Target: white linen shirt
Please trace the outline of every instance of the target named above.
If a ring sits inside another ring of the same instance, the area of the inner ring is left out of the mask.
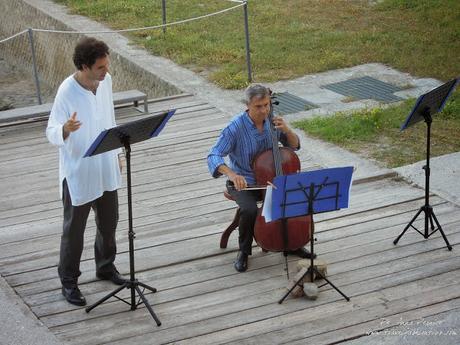
[[[121,187],[121,177],[117,154],[122,151],[118,149],[89,157],[82,157],[102,130],[116,126],[114,111],[111,76],[106,74],[105,79],[100,82],[95,95],[90,91],[83,88],[72,75],[63,81],[58,90],[50,115],[46,131],[46,135],[50,143],[59,147],[59,169],[60,195],[62,199],[62,188],[63,180],[66,179],[73,206],[83,205],[100,197],[104,191],[112,191]],[[64,142],[63,135],[63,126],[75,111],[77,114],[75,118],[81,122],[81,126],[77,131],[71,132]]]

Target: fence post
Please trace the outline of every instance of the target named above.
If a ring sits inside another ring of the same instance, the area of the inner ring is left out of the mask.
[[[248,1],[246,0],[243,5],[244,15],[245,32],[246,50],[246,57],[248,76],[248,82],[252,82],[252,71],[250,57],[249,33],[248,22],[248,6],[247,8]]]
[[[36,59],[34,43],[33,34],[33,29],[29,27],[28,31],[29,41],[30,42],[32,58],[33,66],[35,81],[37,96],[39,104],[43,104],[42,103],[39,80],[38,76],[38,72],[36,63]]]
[[[166,0],[162,0],[162,19],[163,25],[167,24],[166,23]],[[167,33],[166,32],[166,27],[164,25],[163,29],[163,34]]]

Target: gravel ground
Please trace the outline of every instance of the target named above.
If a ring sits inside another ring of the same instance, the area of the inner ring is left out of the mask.
[[[5,110],[9,108],[18,108],[26,106],[38,104],[34,79],[32,72],[7,63],[4,59],[0,58],[0,110]],[[54,91],[47,85],[41,81],[40,85],[43,103],[52,102],[54,97]]]

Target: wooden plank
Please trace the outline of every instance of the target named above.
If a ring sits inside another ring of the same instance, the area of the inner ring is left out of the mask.
[[[427,244],[420,236],[409,245],[402,247],[394,247],[390,241],[378,242],[372,246],[380,252],[390,249],[388,253],[379,256],[371,255],[352,256],[347,252],[347,248],[322,255],[322,259],[329,263],[329,270],[334,282],[338,281],[342,286],[358,280],[366,281],[370,278],[385,276],[392,272],[400,272],[396,269],[424,266],[424,262],[410,257],[422,254],[430,257],[425,260],[429,263],[452,257],[450,252],[443,250],[433,253],[433,251],[440,248],[438,243],[434,241]],[[33,294],[26,298],[28,304],[32,306],[41,305],[48,311],[52,308],[52,314],[57,312],[54,308],[60,306],[48,304],[61,299],[59,292],[59,284],[57,280],[54,282],[47,282],[46,287],[56,289],[51,294],[49,290],[39,294],[32,289]],[[203,272],[196,276],[197,268],[193,269],[194,273],[190,276],[192,281],[187,281],[187,277],[178,265],[194,261],[185,257],[183,262],[174,264],[176,268],[169,269],[168,280],[175,279],[177,284],[187,286],[196,281],[192,279],[202,279],[206,277]],[[276,265],[282,265],[282,257],[278,255],[278,259],[256,252],[250,263],[250,272],[258,270],[262,267],[271,266],[274,259]],[[220,267],[217,272],[219,279],[221,274],[234,274],[230,259],[226,256],[221,258],[220,266],[224,266],[227,261],[227,267]],[[170,289],[171,285],[162,286],[160,277],[149,272],[142,270],[141,276],[148,281],[155,281],[159,288]],[[147,259],[150,263],[154,262],[158,264],[156,270],[161,270],[172,265],[161,265],[161,253],[154,257],[149,253]],[[93,282],[94,270],[90,272],[84,272],[80,283]],[[205,240],[202,248],[194,246],[198,251],[203,252],[202,256],[198,256],[195,260],[205,257],[213,257],[204,252],[208,247]],[[451,237],[454,244],[458,243],[460,234],[456,233]],[[91,294],[100,292],[101,285],[90,289]],[[168,251],[173,256],[181,251],[176,251],[168,247]],[[396,261],[404,259],[403,266],[397,266]],[[368,245],[363,243],[357,252]],[[358,271],[369,266],[362,273]],[[281,267],[278,274],[283,275]],[[173,274],[176,269],[180,272]],[[239,279],[234,282],[240,284]],[[146,260],[146,255],[141,257]],[[379,271],[377,265],[381,266]],[[57,275],[54,270],[54,277]],[[295,261],[295,258],[290,258]]]
[[[321,339],[320,344],[331,344],[344,339],[336,338],[335,330],[356,327],[360,329],[360,336],[378,327],[378,323],[383,319],[390,320],[390,325],[396,325],[398,318],[402,317],[408,321],[415,320],[419,318],[433,315],[440,311],[445,311],[460,307],[460,300],[451,286],[436,290],[412,295],[407,297],[378,304],[371,307],[354,310],[350,313],[340,313],[316,320],[310,320],[307,314],[303,324],[288,327],[289,321],[278,321],[286,326],[284,329],[267,333],[250,338],[234,340],[225,343],[232,344],[280,344],[280,342],[298,344],[312,343],[317,344],[316,340]],[[207,340],[210,336],[185,340],[188,344],[222,344],[220,337],[211,341]],[[450,299],[450,303],[444,302],[443,298]],[[240,329],[235,329],[231,332],[237,333]],[[363,324],[362,320],[372,320]],[[305,323],[308,323],[308,327],[304,327]],[[240,337],[239,333],[234,338]],[[327,332],[327,338],[323,334]],[[176,344],[186,343],[183,341]],[[217,338],[218,334],[213,334]]]
[[[244,285],[261,280],[265,281],[256,291],[260,293],[267,288],[267,281],[273,282],[277,281],[275,288],[277,289],[283,286],[283,273],[280,260],[273,256],[257,259],[258,266],[256,270],[252,269],[251,275],[245,275],[236,277],[224,276],[222,272],[228,272],[228,267],[219,266],[204,270],[200,270],[200,274],[180,273],[169,270],[171,274],[161,279],[144,276],[149,282],[155,282],[157,288],[162,288],[159,292],[188,286],[187,294],[196,289],[200,291],[199,297],[182,304],[189,310],[193,305],[202,306],[206,303],[202,300],[209,298],[202,293],[216,291],[215,295],[222,294],[219,290],[208,290],[212,288],[217,289],[223,285],[225,290],[225,296],[221,296],[218,302],[221,303],[230,296],[230,287]],[[450,253],[440,250],[431,252],[422,252],[416,255],[416,260],[402,260],[398,267],[394,265],[395,260],[387,260],[382,257],[379,265],[366,266],[365,259],[361,258],[363,267],[360,271],[361,275],[351,274],[347,282],[341,282],[338,286],[361,282],[365,283],[370,280],[411,270],[436,262],[441,262],[452,259]],[[52,313],[49,309],[45,312],[52,315],[43,319],[52,322],[47,326],[55,326],[89,318],[87,316],[74,313],[56,315],[57,310],[53,308]],[[165,296],[161,293],[152,296],[157,303],[167,303],[170,299],[180,301],[181,293],[171,291]],[[39,297],[34,295],[32,300],[26,299],[28,304],[36,305]],[[108,315],[110,311],[115,312],[116,305],[104,309],[104,315]],[[38,309],[33,309],[40,315],[47,307],[42,303]],[[99,291],[89,285],[86,289],[90,288],[92,298],[97,299],[92,295]],[[267,261],[277,264],[271,267],[263,268],[260,264],[268,265]],[[338,274],[332,272],[331,278],[336,284]],[[49,302],[48,297],[43,293],[44,301]],[[65,306],[60,309],[61,313],[65,310]],[[236,295],[232,297],[238,300],[239,296]],[[322,289],[322,293],[330,288]],[[97,317],[103,315],[98,312]],[[59,290],[55,294],[59,296]],[[201,282],[206,284],[199,284]]]
[[[42,122],[24,123],[17,125],[6,127],[0,127],[0,143],[3,144],[11,142],[21,145],[24,141],[23,134],[26,129],[29,134],[26,139],[35,139],[42,136],[47,123],[43,121]],[[172,108],[176,109],[176,113],[179,114],[183,113],[186,114],[192,113],[201,109],[209,110],[210,106],[206,103],[202,101],[190,100],[178,100],[180,101],[174,100],[155,103],[151,103],[150,108],[151,106],[150,113],[157,113]],[[146,115],[131,110],[125,111],[116,109],[117,122],[119,117],[120,119],[121,123],[135,119],[145,117]],[[214,113],[223,114],[216,109]],[[124,116],[119,116],[119,114],[125,112]]]
[[[88,246],[83,255],[82,269],[83,273],[86,269],[92,272],[92,259],[91,240]],[[138,250],[149,250],[153,244],[153,247],[162,242],[153,235],[152,240],[152,245],[148,241],[149,235],[144,235],[143,231],[139,231],[142,237],[140,247]],[[351,248],[356,245],[361,243],[359,239],[364,239],[366,235],[365,234],[356,237],[350,236],[344,240],[343,240],[341,245],[345,248]],[[372,240],[375,242],[381,241],[382,238],[388,238],[389,243],[402,229],[401,225],[394,227],[394,232],[387,236],[382,236],[380,235],[376,236],[372,235]],[[318,252],[322,254],[328,252],[328,250],[333,251],[335,247],[331,245],[327,243],[319,243],[317,247]],[[46,256],[43,260],[47,260],[49,263],[45,265],[55,265],[56,261],[57,254],[57,240],[55,246],[56,249],[50,253],[50,257]],[[122,241],[119,241],[120,261],[123,253],[126,253],[126,235],[122,237]],[[213,228],[213,225],[208,228],[211,229],[211,233],[216,234],[210,236],[220,236],[219,227]],[[24,268],[30,266],[32,270],[35,265],[33,261],[26,263],[31,259],[29,258],[25,259]],[[411,240],[414,236],[417,238],[421,236],[416,233],[412,234],[407,234],[404,240],[407,241]],[[218,240],[219,239],[215,238],[210,241],[208,245],[212,248],[216,248]],[[429,241],[437,241],[441,247],[444,245],[442,241],[433,238]],[[14,270],[14,263],[13,266],[5,266],[5,270]],[[31,272],[25,275],[31,279],[35,276]],[[171,234],[172,237],[176,236],[180,244],[182,243],[179,236],[178,238],[176,233]],[[51,277],[55,276],[55,269],[52,269],[50,272]],[[446,226],[446,232],[450,237],[450,227]],[[16,264],[19,270],[22,264],[20,262]],[[17,271],[2,272],[5,274],[9,273],[12,274]],[[38,272],[40,277],[45,277],[42,272]],[[181,250],[180,245],[177,249],[179,253]],[[206,248],[204,250],[208,252],[209,248]],[[159,263],[157,260],[151,262]],[[86,266],[86,260],[89,260]],[[353,231],[355,231],[355,227],[353,227]],[[154,250],[158,252],[158,248]],[[231,217],[231,212],[228,216]],[[348,241],[349,245],[346,245]],[[373,235],[372,231],[370,234]],[[371,246],[370,248],[375,249]],[[365,252],[362,254],[365,255]]]
[[[375,184],[376,191],[381,190],[377,198],[372,194],[372,190],[359,194],[359,198],[352,195],[349,209],[333,212],[336,217],[343,215],[362,211],[368,208],[369,204],[369,200],[375,200],[374,206],[382,206],[396,201],[400,198],[408,198],[412,199],[420,195],[420,190],[406,186],[389,181],[385,181],[380,184]],[[33,211],[29,214],[21,211],[22,217],[20,221],[16,216],[15,209],[8,214],[9,211],[4,211],[0,217],[0,226],[4,227],[15,224],[21,221],[25,222],[29,219],[39,220],[46,219],[52,214],[56,214],[57,206],[54,210],[48,208],[46,212],[38,211]],[[140,205],[136,211],[136,217],[142,218],[151,214],[149,208],[142,207],[141,200],[153,200],[153,202],[158,202],[154,195],[149,196],[145,193],[145,199],[137,193],[137,203]],[[318,215],[315,219],[320,220],[324,217],[330,217],[330,213],[323,215]],[[362,189],[366,184],[356,186],[353,191]],[[220,196],[221,191],[216,191],[216,195]],[[394,194],[389,193],[392,187]],[[121,206],[119,211],[123,212],[123,207]],[[188,208],[188,199],[185,204]],[[177,207],[181,208],[179,204]],[[39,212],[38,216],[35,214]]]
[[[180,196],[180,198],[185,198],[183,208],[177,206],[182,203],[182,199],[177,200],[175,195],[169,195],[165,194],[163,198],[163,204],[159,203],[155,204],[155,211],[151,211],[150,209],[147,209],[148,215],[146,218],[153,216],[157,219],[160,218],[164,215],[170,217],[173,213],[177,213],[181,215],[185,215],[189,212],[190,215],[197,214],[204,214],[204,211],[196,212],[188,206],[189,200],[194,200],[195,191],[189,192],[191,199],[188,199],[183,195],[187,193],[181,193],[175,194]],[[221,195],[215,195],[215,200],[214,200],[210,197],[214,194],[208,195],[203,205],[199,202],[195,202],[193,208],[197,207],[202,208],[200,207],[204,206],[208,212],[210,208],[208,204],[209,200],[211,200],[211,204],[214,206],[220,203],[229,204],[225,201],[219,201],[222,199]],[[176,210],[174,211],[170,211],[170,203],[176,205]],[[8,267],[4,266],[6,271],[3,271],[3,274],[11,274],[12,272],[8,271]],[[30,266],[34,263],[28,258],[24,261],[29,261]],[[142,223],[136,222],[140,226],[144,225]],[[350,234],[348,234],[348,238],[350,238]],[[143,216],[140,213],[139,216]],[[23,264],[20,261],[19,264]]]
[[[396,326],[406,326],[403,328],[414,328],[409,325],[426,324],[428,328],[431,322],[429,318],[443,313],[447,314],[452,311],[458,313],[458,306],[460,302],[459,298],[455,298],[450,300],[426,306],[422,308],[412,310],[387,316],[348,327],[343,328],[304,339],[286,343],[292,345],[304,345],[306,342],[314,344],[323,345],[330,344],[337,341],[344,342],[361,337],[366,337],[362,339],[364,344],[371,344],[378,340],[381,344],[384,340],[379,337],[387,330],[392,334],[392,328]],[[433,337],[433,341],[445,341],[446,344],[454,344],[459,343],[459,336],[454,329],[445,329],[439,322],[432,322],[432,328],[428,330],[428,334],[417,328],[417,326],[411,331],[396,332],[394,340],[395,344],[403,339],[407,342],[412,341],[416,342],[421,336],[425,335],[429,337]],[[444,331],[444,335],[438,333]],[[452,334],[448,334],[449,330]],[[368,338],[367,334],[371,334]],[[352,344],[357,344],[353,341]]]
[[[239,327],[243,336],[245,330],[264,334],[269,329],[266,327],[251,327],[256,322],[262,322],[267,319],[273,327],[279,324],[274,317],[289,317],[292,321],[292,313],[296,312],[300,314],[302,320],[309,314],[313,319],[324,314],[315,312],[313,308],[321,306],[322,311],[326,312],[327,306],[331,305],[331,314],[350,306],[364,304],[362,299],[366,299],[366,295],[372,294],[369,304],[381,303],[384,297],[388,298],[397,291],[401,297],[405,298],[419,291],[425,294],[429,291],[446,286],[458,296],[460,292],[455,288],[455,278],[447,273],[439,275],[432,279],[422,279],[430,276],[431,269],[439,274],[439,269],[446,271],[458,265],[458,258],[448,266],[444,265],[433,265],[432,267],[418,270],[420,279],[416,282],[408,281],[402,276],[375,280],[366,284],[352,284],[353,290],[352,298],[357,302],[348,303],[338,298],[335,291],[327,291],[321,295],[321,299],[316,301],[297,300],[279,306],[276,301],[281,291],[273,290],[260,296],[263,300],[252,299],[227,302],[219,309],[214,306],[210,308],[200,308],[200,313],[190,313],[183,316],[189,318],[189,322],[182,321],[178,326],[171,328],[152,329],[152,321],[147,319],[145,313],[130,314],[127,324],[122,326],[120,322],[128,316],[123,313],[72,324],[71,327],[65,326],[53,328],[53,332],[59,336],[64,334],[66,339],[73,339],[73,335],[80,333],[82,328],[90,326],[98,330],[96,333],[86,334],[79,339],[81,343],[92,344],[101,341],[115,343],[115,339],[125,339],[132,336],[131,341],[137,344],[144,344],[153,339],[157,343],[176,342],[183,339],[195,343],[207,343],[206,340],[219,342],[220,338],[211,332]],[[163,312],[161,304],[157,304],[157,312],[166,318],[167,314]],[[115,324],[120,324],[110,335],[103,331],[112,329]],[[203,334],[211,334],[195,339],[190,339]],[[233,340],[233,333],[226,341]],[[220,310],[219,314],[215,314],[215,310]],[[197,320],[190,323],[190,319]],[[100,338],[103,333],[105,338]],[[387,293],[386,289],[392,290]],[[225,334],[223,330],[219,333]]]
[[[419,308],[451,298],[458,298],[459,291],[455,291],[454,284],[434,290],[424,290],[419,293],[418,286],[421,282],[417,282],[416,286],[413,286],[412,291],[401,291],[405,286],[398,288],[397,292],[402,293],[403,297],[395,299],[394,293],[391,297],[385,294],[385,289],[381,289],[383,293],[379,299],[366,302],[366,295],[364,298],[356,297],[353,309],[349,310],[348,303],[344,302],[329,312],[326,307],[319,313],[306,309],[276,317],[269,318],[258,322],[249,322],[243,325],[226,329],[218,332],[209,333],[209,330],[201,330],[202,333],[208,331],[206,335],[183,339],[182,341],[176,341],[177,344],[185,343],[190,344],[218,344],[230,342],[249,344],[277,344],[291,340],[332,331],[347,326],[360,323],[364,320],[386,317],[395,313]],[[249,339],[244,337],[249,334],[258,334]],[[134,339],[139,344],[144,344]],[[308,327],[304,327],[307,322]]]
[[[49,157],[53,157],[57,151],[56,148],[52,147],[46,140],[44,130],[40,132],[40,137],[33,139],[28,139],[27,143],[29,146],[19,143],[10,142],[5,149],[5,154],[1,163],[1,165],[13,164],[18,161],[26,159],[32,163],[36,163],[40,164],[40,161],[33,160],[33,158],[40,157],[40,158]],[[161,142],[170,138],[174,139],[172,143],[176,144],[182,139],[187,139],[188,142],[190,138],[189,134],[191,129],[196,131],[196,125],[199,120],[192,118],[187,118],[187,121],[183,120],[179,122],[172,121],[166,126],[161,138],[157,138],[141,143],[135,145],[136,150],[133,150],[133,157],[137,155],[139,150],[148,147],[153,147],[153,143],[158,142],[165,147],[171,147],[171,142],[164,144]],[[200,132],[206,132],[213,131],[213,135],[206,136],[214,142],[218,134],[217,127],[218,129],[219,122],[215,122],[210,126],[200,126]],[[178,133],[182,133],[184,130],[185,134],[178,135]],[[203,114],[198,114],[199,116],[203,116]],[[198,141],[193,138],[192,137],[193,141]]]
[[[202,232],[203,225],[196,229],[198,233],[188,224],[184,227],[174,225],[173,228],[169,227],[161,231],[165,236],[157,232],[154,233],[147,230],[150,224],[142,227],[136,227],[139,231],[139,239],[143,242],[136,247],[138,250],[176,241],[177,242],[196,237],[199,232],[200,236],[206,235],[220,235],[220,231],[225,227],[225,223],[219,225],[213,224],[206,227],[209,232]],[[399,215],[396,214],[385,222],[381,222],[377,219],[366,223],[357,224],[326,232],[327,236],[323,236],[323,232],[318,232],[318,236],[322,248],[327,248],[329,241],[328,237],[337,240],[343,239],[346,241],[359,243],[359,238],[377,230],[384,229],[394,226],[402,230],[405,220],[409,219],[410,215],[406,213]],[[57,248],[58,240],[50,247],[50,237],[44,237],[41,239],[32,239],[28,241],[22,241],[15,245],[10,244],[1,246],[5,254],[0,262],[6,269],[8,264],[22,264],[22,262],[31,262],[33,258],[32,255],[38,255],[38,257],[54,255]],[[86,237],[85,246],[89,254],[84,253],[84,258],[92,259],[92,244],[94,241],[94,224],[87,230],[91,231]],[[123,252],[126,248],[127,244],[126,228],[117,233],[120,238],[118,242],[119,252]],[[449,214],[456,215],[456,208],[448,204],[440,208],[438,214],[441,218],[445,214]],[[443,221],[447,222],[452,220],[450,216]],[[232,213],[231,211],[226,219],[230,220]],[[39,251],[42,242],[44,247]],[[50,252],[50,248],[55,248],[53,252]],[[19,254],[23,251],[24,255]],[[415,208],[410,211],[415,211]]]
[[[317,233],[321,233],[320,238],[321,242],[349,235],[348,231],[343,231],[343,227],[380,219],[381,218],[387,218],[387,226],[394,225],[396,215],[409,212],[415,212],[420,207],[420,201],[417,200],[400,205],[388,206],[381,209],[367,211],[364,213],[356,214],[349,217],[316,222],[316,229]],[[38,238],[32,237],[19,242],[10,243],[6,241],[4,245],[0,245],[0,258],[5,258],[18,255],[40,251],[46,251],[56,247],[56,236],[58,233],[42,236]],[[93,223],[89,221],[86,236],[85,247],[94,241]],[[222,220],[225,222],[218,225],[212,225],[217,229],[223,229],[227,226],[226,222],[231,220],[232,213],[229,211],[229,216]],[[145,226],[140,229],[140,235],[143,240],[151,237]],[[182,227],[164,227],[168,236],[175,230],[178,231]],[[441,201],[440,197],[431,199],[433,207],[437,207]],[[194,227],[187,223],[187,233],[193,234]],[[119,237],[123,240],[125,233],[119,233]],[[355,227],[356,231],[361,231],[359,227]],[[403,216],[409,219],[410,214]],[[442,208],[436,212],[444,212]],[[158,239],[158,234],[153,235]],[[229,207],[233,206],[229,201]],[[177,236],[175,232],[171,236]],[[200,223],[200,228],[204,225]]]

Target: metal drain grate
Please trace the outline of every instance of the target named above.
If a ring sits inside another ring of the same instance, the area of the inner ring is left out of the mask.
[[[287,92],[281,93],[274,93],[273,96],[275,97],[274,100],[279,102],[279,104],[273,106],[274,113],[279,115],[295,113],[312,109],[317,108],[318,106],[305,100],[304,99],[291,94]]]
[[[395,102],[403,99],[392,94],[395,92],[403,90],[398,87],[371,77],[366,76],[359,78],[351,79],[341,82],[325,85],[322,88],[328,89],[337,93],[357,99],[374,99],[383,102]]]

